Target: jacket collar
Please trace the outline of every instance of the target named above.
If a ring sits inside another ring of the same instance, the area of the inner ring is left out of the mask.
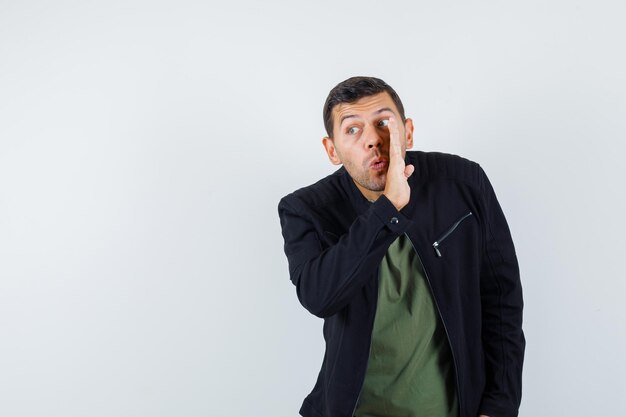
[[[343,165],[337,172],[339,174],[341,187],[347,195],[352,206],[358,215],[360,215],[366,211],[367,211],[371,203],[366,199],[356,185],[354,181],[349,174]]]

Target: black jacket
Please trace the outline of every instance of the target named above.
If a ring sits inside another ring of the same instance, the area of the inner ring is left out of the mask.
[[[282,198],[278,206],[290,276],[302,305],[313,314],[324,319],[323,332],[326,344],[324,359],[316,384],[304,401],[299,413],[306,417],[352,417],[366,371],[377,299],[379,265],[390,244],[403,232],[409,237],[422,263],[449,340],[454,360],[461,417],[476,417],[481,414],[497,417],[517,417],[521,396],[521,379],[525,341],[522,329],[522,295],[517,258],[506,220],[488,178],[478,164],[455,155],[420,151],[406,153],[406,162],[415,165],[415,171],[409,179],[411,190],[410,202],[399,212],[383,194],[375,203],[368,203],[343,167],[314,184],[296,191]]]

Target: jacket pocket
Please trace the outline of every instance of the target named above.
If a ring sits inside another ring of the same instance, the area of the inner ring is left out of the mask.
[[[440,245],[463,221],[474,214],[470,211],[464,215],[460,218],[444,233],[437,239],[435,241],[432,245],[438,257],[442,257],[442,254],[439,248]]]

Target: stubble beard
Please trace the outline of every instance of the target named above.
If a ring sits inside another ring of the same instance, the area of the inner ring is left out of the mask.
[[[382,173],[376,173],[373,177],[370,173],[369,165],[365,166],[360,170],[354,169],[354,165],[344,163],[344,166],[354,181],[367,190],[375,192],[380,192],[384,191],[386,183],[386,177],[388,166]]]

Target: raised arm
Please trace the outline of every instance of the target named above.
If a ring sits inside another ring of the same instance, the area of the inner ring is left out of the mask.
[[[347,232],[333,245],[326,247],[322,244],[324,231],[310,209],[296,195],[289,195],[280,201],[278,209],[285,243],[284,247],[289,263],[290,278],[296,287],[298,297],[302,305],[312,313],[320,317],[332,315],[349,303],[351,299],[370,279],[391,243],[408,228],[409,220],[398,211],[408,203],[410,196],[410,188],[407,181],[415,168],[411,165],[405,166],[400,143],[400,133],[396,122],[392,116],[388,123],[390,134],[390,160],[384,192],[370,207],[366,212],[356,218]]]
[[[333,314],[346,305],[359,289],[364,286],[382,259],[389,246],[408,226],[409,220],[396,210],[392,203],[384,196],[375,201],[366,212],[356,218],[347,232],[334,244],[324,249],[319,235],[324,232],[318,228],[304,206],[293,195],[282,199],[278,207],[284,241],[284,249],[288,259],[290,278],[296,287],[297,295],[302,305],[313,314],[320,317],[325,317]]]

